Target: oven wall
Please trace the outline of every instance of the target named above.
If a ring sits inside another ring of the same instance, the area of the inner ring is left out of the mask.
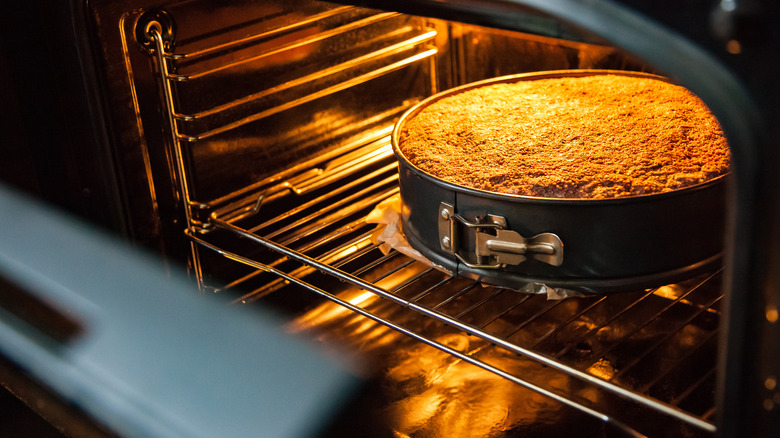
[[[195,221],[206,219],[212,206],[234,201],[254,185],[274,178],[280,171],[371,132],[387,129],[412,104],[434,93],[461,84],[500,75],[541,70],[580,68],[609,68],[648,71],[646,67],[614,49],[551,20],[528,16],[528,33],[510,32],[457,23],[308,0],[289,2],[232,1],[228,3],[204,1],[170,2],[118,2],[97,0],[75,14],[84,19],[85,37],[92,42],[96,70],[107,78],[98,90],[103,102],[122,203],[134,241],[193,268],[192,255],[181,231],[191,225],[183,211],[190,207]],[[175,111],[193,118],[175,122],[180,140],[171,139],[159,74],[153,58],[136,39],[136,22],[148,10],[165,10],[173,20],[174,52],[183,58],[168,61],[172,73],[181,77],[171,81]],[[175,141],[181,144],[185,174],[177,172]],[[184,184],[191,199],[184,199]]]
[[[15,2],[0,20],[0,100],[5,108],[0,119],[0,181],[66,210],[107,230],[125,236],[133,234],[125,220],[126,211],[124,206],[98,90],[101,79],[93,68],[91,53],[85,50],[86,34],[74,31],[74,26],[84,26],[74,22],[73,10],[67,2],[49,2],[33,0],[28,2]]]

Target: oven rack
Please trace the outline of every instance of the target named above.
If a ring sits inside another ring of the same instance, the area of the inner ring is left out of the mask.
[[[241,138],[249,138],[254,149],[270,146],[262,143],[283,141],[288,148],[307,152],[321,162],[334,153],[326,147],[331,142],[344,143],[343,138],[356,133],[362,137],[376,125],[398,117],[423,97],[438,91],[435,56],[439,51],[432,43],[440,32],[429,23],[396,13],[322,2],[308,17],[297,17],[295,21],[257,27],[263,21],[251,20],[228,29],[194,36],[189,28],[185,37],[177,36],[177,27],[172,14],[164,10],[150,10],[140,13],[134,26],[134,38],[147,51],[156,67],[171,149],[170,171],[180,193],[187,225],[191,231],[208,227],[208,216],[214,211],[236,207],[235,202],[245,202],[247,191],[269,194],[264,185],[273,178],[283,181],[277,190],[298,190],[295,177],[290,175],[299,165],[281,172],[276,168],[265,178],[252,184],[226,185],[201,183],[197,151],[221,144],[231,145]],[[426,70],[427,85],[401,101],[390,103],[373,113],[350,117],[339,113],[339,121],[323,121],[328,132],[319,132],[317,126],[297,130],[287,138],[258,140],[264,131],[253,128],[289,112],[332,99],[344,92],[356,90],[397,73],[418,67]],[[295,50],[315,50],[328,44],[339,46],[333,53],[318,54],[316,68],[286,65],[287,75],[276,72],[274,57],[295,57]],[[236,78],[246,81],[252,77],[251,84],[236,95],[222,96],[220,92],[213,92]],[[376,139],[388,135],[383,126],[376,134]],[[363,41],[354,34],[370,33],[371,37]],[[306,179],[318,176],[313,174],[295,176]],[[250,214],[255,207],[243,205]],[[211,92],[208,98],[199,98],[205,92]],[[357,38],[358,42],[350,46],[348,42]],[[252,72],[244,75],[242,68]]]
[[[161,11],[151,11],[140,17],[136,29],[136,39],[154,55],[170,106],[170,115],[175,141],[194,143],[220,135],[257,121],[356,86],[418,62],[431,59],[438,51],[431,44],[438,32],[432,28],[418,28],[407,25],[383,35],[389,41],[380,48],[364,49],[368,52],[344,60],[334,61],[330,65],[296,77],[275,78],[276,83],[262,83],[238,96],[232,96],[222,104],[191,99],[192,91],[176,89],[194,82],[220,81],[219,75],[226,71],[239,69],[246,65],[319,43],[402,17],[399,13],[373,11],[349,6],[337,6],[294,23],[257,32],[219,44],[185,50],[178,49],[174,52],[175,27],[169,15]],[[296,36],[293,40],[272,48],[258,49],[272,39],[304,31],[313,26],[319,26],[317,34]],[[214,64],[210,59],[223,57],[227,60]]]
[[[311,278],[321,273],[400,306],[403,312],[413,313],[480,339],[490,345],[530,360],[604,393],[603,398],[638,406],[664,419],[674,420],[702,434],[716,431],[712,422],[714,399],[706,406],[686,406],[689,394],[711,394],[715,376],[715,350],[720,299],[719,274],[712,274],[675,285],[634,293],[567,300],[549,301],[538,295],[524,295],[501,288],[483,287],[474,282],[443,274],[394,251],[384,256],[371,238],[375,225],[365,223],[365,216],[377,203],[397,194],[396,167],[390,162],[353,163],[350,174],[300,201],[291,191],[250,214],[211,216],[211,230],[235,236],[215,244],[209,235],[187,232],[196,245],[250,268],[248,273],[220,287],[219,291],[242,290],[236,302],[251,303],[292,283],[344,307],[520,385],[543,394],[627,432],[635,433],[613,412],[603,413],[573,394],[563,394],[446,346],[411,328],[349,302]],[[651,377],[634,383],[660,356],[684,345],[685,351]],[[631,361],[621,364],[619,369],[605,371],[605,363],[616,353],[634,349]],[[683,385],[674,379],[680,362],[688,376],[693,362],[701,372]],[[271,250],[271,255],[254,255],[247,245],[232,251],[233,239]],[[505,307],[478,322],[470,320],[477,311],[506,303]],[[284,214],[271,214],[273,204],[293,198],[293,208],[283,207]],[[585,361],[577,356],[584,344],[601,351]],[[539,333],[529,329],[555,314],[554,324]],[[389,137],[365,142],[380,151],[389,147]],[[600,339],[615,326],[621,331],[621,339]],[[575,325],[590,315],[599,315],[584,329]],[[639,321],[632,318],[648,307],[654,311]],[[352,191],[339,190],[349,180],[358,181]],[[651,334],[669,321],[674,321],[659,334]],[[457,312],[448,310],[455,303],[462,303]],[[670,385],[673,396],[655,395],[667,391]],[[673,320],[669,315],[683,314],[682,320]],[[390,276],[402,278],[388,283]]]
[[[196,236],[191,236],[195,242],[224,256],[264,272],[271,273],[284,280],[284,284],[294,283],[360,314],[470,363],[595,417],[627,432],[632,430],[613,416],[602,413],[565,396],[542,387],[460,352],[358,307],[325,290],[301,280],[298,276],[304,276],[316,270],[327,273],[413,311],[457,328],[470,335],[478,337],[506,349],[527,357],[626,399],[687,423],[707,432],[714,432],[714,426],[707,420],[714,414],[710,408],[699,418],[651,398],[646,394],[640,394],[588,373],[570,367],[547,356],[517,345],[450,316],[435,309],[458,297],[453,294],[432,307],[418,305],[416,300],[407,300],[351,274],[224,222],[215,219],[215,225],[252,240],[276,251],[288,258],[305,264],[308,269],[298,270],[297,275],[291,275],[276,268],[224,250]],[[682,394],[680,398],[698,390],[707,378],[714,378],[714,368],[708,370]],[[689,320],[699,316],[703,312],[715,312],[712,307],[720,297],[700,307]],[[669,302],[670,307],[683,301],[696,288],[692,288]],[[245,302],[258,298],[258,294],[254,293],[239,300]],[[643,294],[637,302],[654,294],[650,291]],[[563,301],[550,303],[551,308]],[[554,332],[550,331],[544,337],[551,336]],[[705,341],[712,341],[712,334]],[[524,321],[526,325],[534,320]],[[532,299],[531,294],[524,299]],[[429,273],[430,269],[423,272]]]
[[[317,287],[275,268],[223,250],[195,236],[190,236],[194,241],[207,248],[217,252],[228,258],[251,266],[261,271],[271,273],[288,282],[305,288],[349,310],[388,327],[432,347],[442,351],[465,362],[469,363],[561,403],[593,417],[622,432],[627,436],[642,437],[643,435],[615,418],[600,412],[557,393],[537,385],[457,350],[445,344],[432,339],[382,318],[327,291]],[[374,288],[373,292],[386,298],[396,298],[391,294],[379,293],[383,291]],[[312,267],[330,271],[323,266],[315,263]],[[342,273],[338,273],[344,280],[352,282],[349,278]],[[478,332],[472,332],[464,327],[464,332],[471,334],[478,334]],[[413,303],[407,302],[406,307],[413,307]],[[404,305],[403,300],[398,303]],[[359,285],[360,281],[353,284]]]
[[[159,73],[174,158],[172,165],[183,202],[187,227],[185,231],[192,243],[194,271],[201,286],[207,287],[201,268],[200,247],[245,267],[247,271],[218,289],[248,290],[237,301],[251,302],[293,284],[404,334],[607,423],[631,435],[637,435],[615,410],[603,410],[575,392],[567,393],[509,372],[476,355],[464,354],[422,333],[347,300],[313,280],[319,272],[397,305],[403,310],[483,340],[490,348],[500,348],[567,376],[585,387],[597,387],[604,396],[642,407],[663,421],[670,418],[704,434],[714,432],[712,407],[685,407],[689,394],[710,391],[714,376],[714,363],[681,389],[672,384],[673,398],[654,396],[653,389],[666,385],[667,376],[674,374],[677,364],[667,364],[664,372],[635,386],[627,383],[635,370],[640,370],[670,343],[680,343],[679,334],[699,320],[718,314],[719,294],[703,301],[690,298],[718,281],[716,277],[695,280],[684,287],[675,286],[629,295],[565,302],[586,303],[572,312],[564,301],[539,304],[540,297],[481,287],[475,283],[459,284],[462,279],[446,276],[423,288],[432,276],[442,275],[394,252],[384,256],[370,238],[374,226],[365,223],[365,215],[375,204],[397,193],[396,171],[389,145],[389,126],[381,124],[415,102],[410,100],[375,117],[371,129],[363,129],[364,136],[255,184],[205,202],[194,201],[191,148],[197,142],[221,135],[293,107],[417,62],[429,62],[430,71],[437,69],[433,59],[437,49],[427,44],[437,35],[433,29],[418,29],[416,35],[388,48],[300,80],[209,108],[182,112],[182,98],[189,98],[179,85],[206,79],[238,64],[223,64],[210,70],[208,59],[257,45],[268,35],[263,33],[223,45],[217,44],[192,52],[173,52],[172,36],[164,14],[138,19],[139,42],[146,39]],[[612,340],[604,345],[599,360],[585,365],[569,358],[583,345],[648,301],[663,303],[657,313],[640,324],[629,325],[628,337],[642,334],[668,314],[684,309],[691,311],[676,328],[641,344],[648,349],[610,376],[604,376],[603,361],[614,350],[621,350],[628,342]],[[324,77],[381,58],[383,67],[260,111],[245,109],[272,93]],[[585,315],[621,302],[626,296],[636,298],[602,321],[555,351],[544,351]],[[529,343],[519,337],[541,320],[562,310],[571,311],[556,325]],[[709,352],[718,332],[713,328],[695,337],[698,343],[675,361],[680,363],[699,358],[697,351]],[[477,310],[489,307],[510,295],[518,300],[479,324],[469,320]],[[377,13],[335,29],[333,35],[352,28],[392,19],[398,14]],[[468,301],[474,295],[479,299],[457,313],[446,312],[450,306]],[[410,277],[392,287],[384,286],[387,279],[398,274]],[[338,7],[319,16],[324,19],[354,10]],[[370,261],[356,269],[346,269],[364,258]],[[428,304],[429,298],[446,293],[438,302]],[[257,254],[257,247],[266,249],[275,255]],[[438,85],[431,80],[429,93],[435,93]],[[379,275],[372,274],[390,266],[394,269]],[[502,323],[513,327],[501,334]],[[525,309],[535,309],[519,321]],[[182,129],[194,124],[204,129]],[[336,231],[328,231],[333,224],[338,224]],[[273,209],[286,201],[286,207]],[[238,63],[253,61],[248,57]]]

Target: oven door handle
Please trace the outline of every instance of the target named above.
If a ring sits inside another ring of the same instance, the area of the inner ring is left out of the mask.
[[[60,344],[68,344],[80,337],[86,330],[86,318],[79,315],[72,309],[83,307],[66,298],[64,294],[51,295],[21,284],[0,271],[0,312],[6,313],[4,320],[14,320],[16,325],[29,334],[31,329],[50,340]]]

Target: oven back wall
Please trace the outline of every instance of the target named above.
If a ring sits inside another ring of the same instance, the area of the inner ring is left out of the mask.
[[[347,143],[363,141],[367,134],[381,138],[406,109],[427,96],[452,86],[499,75],[547,69],[590,68],[647,69],[608,46],[550,37],[565,32],[557,28],[541,28],[547,36],[534,36],[339,4],[307,0],[260,2],[245,1],[117,2],[92,1],[84,13],[96,60],[96,69],[106,74],[104,101],[123,198],[134,239],[183,262],[191,256],[181,230],[191,226],[183,210],[192,208],[195,221],[206,221],[211,210],[239,200],[254,188],[279,177],[282,171]],[[172,24],[173,44],[166,59],[174,114],[175,140],[168,120],[161,76],[154,57],[137,42],[137,21],[150,10],[166,12]],[[175,167],[181,157],[183,173]]]

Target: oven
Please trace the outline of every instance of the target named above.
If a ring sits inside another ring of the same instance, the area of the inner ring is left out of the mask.
[[[2,125],[6,139],[2,179],[147,253],[196,299],[208,297],[208,308],[239,308],[238,314],[282,314],[284,331],[312,340],[312,350],[334,348],[360,362],[359,373],[377,383],[357,397],[378,429],[398,437],[451,436],[651,436],[771,436],[780,427],[777,352],[778,182],[774,168],[778,162],[777,5],[760,1],[626,2],[536,1],[364,1],[341,3],[311,1],[77,1],[44,7],[32,1],[4,17],[2,74],[5,102],[13,109]],[[617,292],[587,289],[585,296],[564,298],[490,285],[435,269],[376,240],[377,225],[366,218],[379,204],[398,195],[398,165],[390,142],[394,125],[407,110],[428,97],[460,85],[510,74],[579,69],[602,69],[660,74],[692,90],[708,105],[723,126],[731,149],[733,169],[727,184],[725,213],[710,220],[727,224],[719,263],[677,275],[673,282]],[[170,430],[133,428],[86,402],[76,407],[92,420],[60,422],[68,434],[84,433],[85,424],[99,423],[89,433],[143,434]],[[65,344],[79,336],[81,324],[44,312],[44,328]],[[306,380],[326,395],[329,382],[343,383],[335,370],[328,378]],[[5,350],[13,369],[36,377],[23,360]],[[19,379],[6,379],[5,385],[32,404]],[[340,426],[358,432],[356,415],[339,414]],[[291,385],[307,368],[290,365],[285,382]],[[26,232],[54,238],[44,226]],[[204,334],[195,330],[188,341],[204,343]],[[89,299],[115,300],[110,291]],[[52,223],[51,229],[66,234],[69,227]],[[174,359],[160,373],[176,373]],[[39,407],[51,422],[61,418]],[[220,343],[207,337],[206,349]]]

